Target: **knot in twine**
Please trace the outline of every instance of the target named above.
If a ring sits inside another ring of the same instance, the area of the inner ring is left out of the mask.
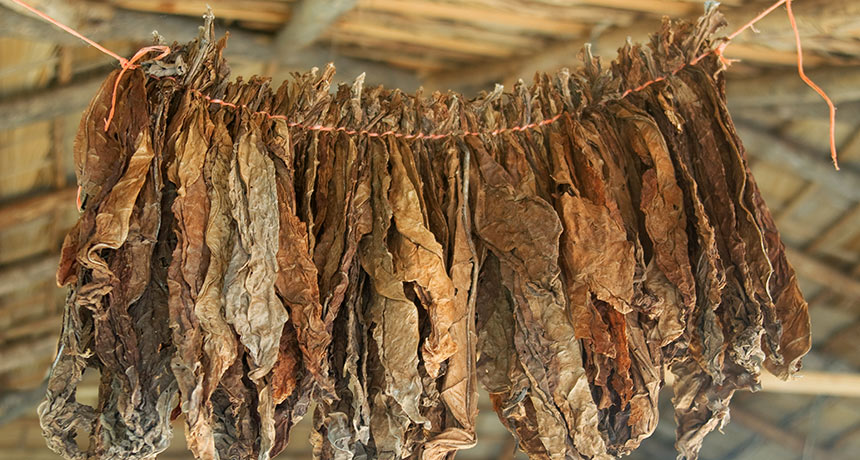
[[[130,60],[119,56],[117,58],[121,66],[121,69],[114,83],[110,110],[105,122],[105,131],[107,131],[114,116],[115,112],[116,101],[119,84],[125,72],[130,69],[134,69],[140,67],[136,63],[149,53],[157,51],[161,51],[161,53],[153,59],[158,60],[162,59],[172,52],[168,46],[160,45],[154,45],[141,48]]]

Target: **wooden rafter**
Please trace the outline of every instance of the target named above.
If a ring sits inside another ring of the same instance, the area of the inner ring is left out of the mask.
[[[851,231],[855,222],[860,221],[860,202],[851,209],[836,218],[823,232],[818,235],[804,248],[804,252],[810,254],[820,249],[830,242],[840,234]]]
[[[846,373],[803,371],[793,380],[784,381],[769,373],[763,372],[761,376],[762,391],[772,393],[816,395],[856,398],[860,397],[860,373]],[[674,379],[671,373],[666,372],[666,385],[672,385]]]
[[[467,66],[430,75],[425,79],[425,86],[431,89],[439,89],[450,88],[460,90],[488,87],[494,82],[501,82],[509,86],[518,79],[530,79],[535,72],[555,70],[565,66],[572,67],[578,65],[579,60],[577,56],[584,46],[581,39],[553,44],[542,48],[540,52],[497,61],[480,66]],[[618,46],[624,43],[627,37],[643,38],[658,28],[659,20],[651,18],[637,22],[632,27],[614,28],[591,39],[592,53],[596,56],[613,57]]]
[[[66,167],[67,150],[64,144],[66,131],[64,121],[59,117],[54,120],[51,129],[52,133],[52,150],[54,161],[54,179],[53,184],[56,189],[61,189],[67,186]],[[69,47],[60,47],[58,51],[59,57],[57,63],[57,83],[64,86],[70,82],[73,75],[72,62],[72,53]]]
[[[38,360],[55,352],[58,340],[59,333],[51,333],[40,338],[9,346],[0,349],[0,373],[12,371],[31,366]]]
[[[42,90],[31,94],[21,94],[9,99],[0,100],[0,128],[5,129],[10,129],[30,123],[58,117],[85,108],[101,84],[108,69],[98,75],[92,75],[77,79],[66,85],[61,85]]]
[[[44,256],[38,257],[33,259],[12,264],[0,269],[0,296],[8,294],[30,285],[35,281],[49,279],[54,276],[56,270],[58,259],[57,255]]]
[[[61,311],[58,301],[59,288],[55,293],[50,289],[40,289],[31,296],[10,301],[6,301],[0,304],[0,330],[5,331],[9,330],[17,325],[36,320],[42,317],[49,316],[53,317],[58,316]],[[39,280],[33,280],[34,285],[38,286]],[[45,278],[44,281],[50,280],[50,278]]]
[[[280,53],[287,53],[307,47],[321,37],[328,27],[346,13],[354,8],[356,0],[303,0],[298,2],[293,6],[290,20],[277,34],[274,41],[274,47]]]
[[[790,216],[803,204],[806,202],[806,199],[814,195],[821,187],[815,182],[806,182],[799,191],[789,198],[789,200],[780,208],[773,212],[773,218],[778,225],[785,221]]]
[[[296,48],[290,48],[288,53],[277,50],[270,35],[238,29],[229,29],[230,36],[225,54],[229,58],[233,57],[246,60],[270,61],[275,60],[283,67],[291,69],[307,69],[313,67],[323,67],[330,61],[337,66],[339,75],[348,75],[350,80],[360,73],[366,73],[368,83],[378,83],[406,89],[418,88],[419,83],[414,73],[394,68],[369,61],[336,55],[328,47],[310,46],[300,51]],[[197,18],[141,12],[117,9],[112,12],[110,20],[81,26],[80,30],[90,38],[101,41],[110,40],[148,40],[155,30],[169,42],[175,41],[182,42],[194,38],[201,23]],[[44,41],[48,40],[63,45],[81,45],[80,40],[43,22],[0,7],[0,35]],[[0,101],[0,114],[6,114],[6,109]],[[94,90],[85,92],[91,96]]]
[[[788,259],[794,267],[798,275],[825,286],[839,293],[844,296],[855,299],[860,299],[860,281],[854,279],[848,275],[826,263],[800,251],[787,248],[786,252]],[[860,385],[858,385],[858,391],[860,391]]]
[[[368,11],[382,12],[411,17],[431,18],[470,24],[480,24],[507,27],[555,36],[577,36],[584,31],[581,23],[598,23],[606,21],[608,10],[575,4],[564,8],[565,17],[560,18],[543,14],[536,14],[533,10],[513,7],[509,9],[491,7],[472,5],[468,3],[455,3],[421,0],[360,0],[356,9],[361,12]],[[624,11],[614,11],[612,18],[616,24],[626,25],[632,21],[634,15]]]
[[[476,40],[467,38],[456,37],[451,34],[441,36],[418,29],[407,29],[397,26],[388,26],[358,20],[354,21],[346,21],[338,25],[337,32],[365,36],[395,43],[402,43],[418,45],[430,49],[453,50],[470,54],[480,57],[493,57],[497,58],[509,56],[516,50],[507,46],[502,46],[483,40]],[[524,41],[517,37],[513,37],[519,41]]]
[[[0,426],[14,420],[20,416],[31,412],[35,407],[44,397],[47,390],[47,381],[41,385],[35,388],[30,389],[9,391],[0,393]]]
[[[812,90],[794,73],[781,70],[775,70],[753,77],[729,80],[726,91],[728,96],[732,99],[732,107],[740,109],[750,107],[785,106],[792,106],[804,104],[823,104],[820,96]],[[805,73],[827,92],[836,103],[850,101],[860,101],[860,66],[849,66],[845,67],[810,69]],[[825,106],[821,111],[824,116],[827,112]]]
[[[860,357],[858,357],[856,351],[860,345],[860,321],[856,321],[848,324],[834,333],[819,347],[822,351],[840,358],[855,366],[860,366]],[[855,303],[857,298],[854,297]]]
[[[72,187],[67,187],[57,190],[19,200],[2,206],[0,206],[0,230],[33,220],[57,209],[63,207],[73,207],[75,202],[76,188]]]
[[[206,10],[207,6],[211,7],[216,17],[242,21],[250,21],[262,23],[283,23],[291,17],[291,3],[253,0],[243,0],[239,2],[228,0],[161,0],[157,1],[147,0],[111,0],[112,4],[122,8],[160,14],[168,13],[194,17],[199,17]]]
[[[789,168],[796,174],[804,179],[813,182],[853,201],[860,201],[860,172],[857,168],[846,164],[838,173],[829,161],[828,151],[815,151],[807,147],[801,146],[787,140],[759,125],[740,116],[735,116],[734,120],[740,136],[749,155],[774,164]],[[823,138],[827,133],[820,133]]]
[[[814,458],[841,460],[848,458],[826,449],[812,447],[811,449],[807,446],[805,437],[791,432],[748,411],[734,406],[730,411],[730,416],[731,420],[739,423],[772,442],[779,444],[791,451],[796,452],[807,452],[811,450]]]
[[[434,74],[427,77],[427,86],[435,89],[452,87],[456,89],[482,87],[495,82],[511,83],[520,78],[530,78],[533,73],[539,71],[553,71],[565,66],[579,65],[576,57],[585,44],[579,40],[560,42],[524,56],[501,60],[476,68],[467,66]],[[773,64],[794,65],[793,52],[794,46],[793,35],[785,16],[776,12],[763,19],[756,27],[763,33],[756,35],[749,33],[739,36],[727,50],[727,54]],[[794,4],[794,12],[800,19],[799,24],[801,35],[808,37],[820,37],[823,31],[831,32],[834,36],[841,32],[849,37],[856,33],[856,18],[860,13],[860,3],[853,0],[810,0]],[[630,37],[634,42],[642,42],[659,27],[659,16],[635,22],[632,26],[612,27],[591,37],[592,51],[595,56],[614,57],[617,49]],[[756,2],[724,10],[728,25],[727,32],[738,27],[759,13],[762,5]],[[701,5],[682,4],[685,10],[672,13],[665,9],[660,13],[675,17],[693,18],[701,13]],[[826,51],[832,43],[810,40],[805,47],[809,65],[816,59],[811,52]],[[629,1],[618,1],[617,6],[632,9],[648,3],[636,0]],[[780,87],[771,80],[764,83],[768,90],[764,94],[776,95],[781,92],[771,89]],[[855,93],[858,87],[855,80],[845,91]],[[771,48],[762,48],[760,43],[767,43]],[[605,6],[610,4],[601,0],[601,4]],[[784,77],[785,71],[775,77]],[[839,91],[837,86],[830,85],[834,90]]]

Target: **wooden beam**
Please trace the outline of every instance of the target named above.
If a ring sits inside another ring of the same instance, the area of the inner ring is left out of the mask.
[[[21,341],[28,340],[33,337],[38,337],[46,335],[59,336],[62,323],[62,314],[54,314],[52,315],[17,324],[10,328],[3,330],[2,335],[3,339],[10,341]]]
[[[817,193],[820,187],[817,183],[811,182],[806,182],[798,192],[791,196],[789,200],[780,208],[773,212],[773,218],[777,225],[779,225],[796,211],[802,204],[806,202],[806,199]]]
[[[725,55],[728,59],[736,59],[743,63],[749,61],[755,64],[762,64],[770,66],[780,66],[787,67],[796,66],[797,56],[796,49],[776,49],[764,43],[750,41],[744,42],[733,42],[727,49]],[[845,65],[850,61],[808,53],[804,54],[804,64],[806,68],[821,66],[831,63]],[[782,75],[786,75],[783,71]]]
[[[105,73],[91,74],[75,80],[68,84],[28,93],[17,95],[12,98],[0,100],[0,129],[9,129],[34,122],[57,117],[81,110],[87,106],[104,79],[108,69],[105,69]]]
[[[54,187],[57,189],[65,188],[68,184],[66,172],[67,158],[71,158],[65,144],[66,134],[65,123],[63,119],[59,117],[53,121],[51,130],[52,136],[52,150],[54,161]],[[58,84],[65,86],[71,81],[73,74],[72,64],[73,58],[71,49],[62,45],[58,50],[58,61],[56,66],[57,78]]]
[[[336,21],[344,14],[354,8],[356,0],[302,0],[293,5],[291,19],[278,33],[274,42],[275,49],[280,53],[287,53],[305,48],[314,42]]]
[[[467,65],[462,68],[439,72],[428,76],[425,80],[425,85],[429,90],[445,89],[449,88],[462,91],[473,91],[478,88],[487,87],[492,83],[499,82],[509,85],[520,79],[528,80],[537,72],[553,71],[565,67],[577,67],[581,65],[577,56],[585,46],[581,40],[559,42],[548,46],[538,53],[493,62],[478,66]],[[603,57],[605,62],[614,58],[617,50],[630,36],[634,41],[643,39],[656,30],[660,23],[655,19],[647,19],[634,23],[631,27],[613,28],[591,39],[592,55]]]
[[[382,12],[411,17],[420,17],[447,20],[462,23],[480,24],[507,27],[550,35],[578,36],[585,32],[583,22],[592,23],[606,21],[608,11],[591,7],[571,6],[564,8],[566,18],[558,18],[535,13],[530,9],[519,8],[508,10],[482,6],[474,6],[467,3],[452,3],[421,0],[363,0],[358,3],[357,10]],[[632,15],[616,10],[612,17],[613,21],[628,25],[632,20]]]
[[[804,249],[805,253],[809,254],[813,253],[834,240],[838,235],[846,233],[850,234],[853,233],[852,229],[857,230],[854,224],[860,216],[860,204],[855,204],[853,208],[842,214],[821,233],[814,238]]]
[[[197,18],[159,14],[110,8],[109,13],[104,13],[94,21],[89,20],[89,10],[80,18],[70,14],[65,16],[55,16],[58,20],[73,25],[78,22],[78,30],[87,37],[97,41],[120,40],[150,40],[155,30],[168,41],[184,42],[195,38],[202,21]],[[84,42],[62,30],[37,18],[4,7],[0,16],[0,36],[14,37],[38,41],[55,43],[60,45],[83,46]],[[238,30],[231,31],[230,45],[252,56],[263,53],[257,48],[263,47],[272,40],[266,35]],[[0,0],[7,4],[9,0]],[[79,5],[85,2],[74,2]]]
[[[59,334],[51,334],[43,337],[0,349],[0,373],[12,371],[25,367],[34,365],[33,363],[43,357],[52,355],[56,350]]]
[[[62,300],[58,293],[61,289],[57,288],[55,293],[53,286],[48,286],[48,289],[39,289],[30,296],[10,300],[0,303],[0,331],[5,331],[11,329],[16,324],[35,318],[47,315],[54,316],[61,314],[63,307]],[[31,280],[31,286],[37,285],[40,280]],[[46,281],[51,280],[48,278],[43,280]]]
[[[337,31],[351,34],[367,36],[392,42],[419,45],[431,49],[454,50],[479,56],[500,57],[506,57],[516,52],[517,50],[485,41],[474,40],[446,35],[442,36],[400,27],[394,27],[356,20],[343,22],[338,25]]]
[[[26,198],[4,205],[0,207],[0,231],[13,226],[33,220],[57,209],[63,207],[71,209],[75,206],[76,187],[69,187]]]
[[[533,34],[486,28],[479,24],[448,21],[441,21],[423,17],[411,17],[375,11],[360,11],[346,16],[334,26],[327,34],[336,43],[347,43],[340,37],[377,37],[388,43],[382,48],[394,54],[399,53],[398,45],[402,43],[420,44],[426,48],[431,48],[452,51],[462,48],[461,53],[496,55],[504,56],[525,53],[540,49],[546,44],[546,37],[540,37]],[[471,50],[474,43],[484,46],[495,46],[496,51]],[[580,25],[576,30],[570,29],[578,36],[588,31],[591,27]],[[440,39],[440,44],[432,43],[431,39]],[[414,37],[406,36],[404,32],[412,33]],[[468,61],[474,65],[475,59]]]
[[[860,398],[860,373],[841,373],[831,372],[801,371],[793,380],[784,381],[767,372],[762,372],[761,377],[762,392],[771,393],[800,394],[807,395],[821,395],[850,398]],[[670,371],[665,373],[665,384],[671,386],[674,382],[674,377]],[[734,408],[731,413],[734,414]]]
[[[445,88],[471,88],[489,85],[494,82],[504,82],[508,84],[520,78],[530,78],[534,72],[554,71],[565,66],[579,66],[576,56],[585,45],[578,40],[561,42],[547,47],[542,51],[524,58],[510,59],[474,68],[466,67],[434,74],[427,78],[427,86],[434,89]],[[798,17],[802,36],[820,36],[822,30],[832,31],[834,36],[856,36],[856,18],[860,13],[860,3],[855,0],[814,0],[795,3],[793,9]],[[756,35],[749,33],[739,36],[727,50],[729,57],[734,48],[748,55],[761,43],[773,44],[779,42],[776,55],[770,56],[757,51],[761,58],[786,62],[786,52],[793,49],[794,44],[792,32],[783,14],[775,12],[756,25],[763,33]],[[631,27],[613,27],[591,39],[593,55],[602,57],[607,61],[615,58],[615,50],[624,44],[628,36],[635,42],[644,42],[651,33],[658,31],[659,21],[655,18],[635,22]],[[742,7],[730,8],[723,11],[729,25],[725,30],[726,34],[743,24],[760,12],[762,5],[755,2]],[[673,2],[676,6],[683,5],[684,10],[675,12],[664,9],[660,13],[676,17],[694,17],[702,13],[701,6]],[[855,79],[850,88],[837,89],[841,87],[827,82],[821,86],[845,94],[858,92],[858,86]],[[636,8],[635,4],[646,5],[650,2],[620,0],[614,3],[619,7]],[[781,80],[789,81],[784,71],[780,71]],[[768,88],[776,88],[779,86],[770,81]],[[613,4],[600,0],[600,5],[609,6]],[[804,49],[811,50],[815,49],[808,44]],[[798,84],[804,85],[795,75]],[[819,96],[810,91],[813,98]]]
[[[0,426],[10,422],[21,416],[26,415],[35,414],[36,405],[44,399],[47,389],[47,380],[39,386],[31,389],[7,391],[0,394]],[[21,458],[31,458],[29,455]]]
[[[857,121],[860,121],[860,101],[855,105],[857,106],[856,115],[847,119],[855,121],[855,126],[852,133],[840,147],[841,151],[850,156],[854,158],[860,158],[860,124],[856,124]],[[846,109],[845,104],[842,104],[839,108],[840,114],[844,113]]]
[[[335,43],[334,47],[339,53],[356,57],[363,57],[350,54],[353,49],[360,49],[365,52],[385,55],[388,62],[392,59],[412,57],[419,59],[423,58],[433,62],[446,62],[446,68],[472,61],[475,59],[474,55],[454,49],[435,49],[429,54],[427,48],[419,45],[403,43],[398,43],[396,47],[397,52],[392,54],[392,43],[389,41],[363,35],[350,34],[339,30],[332,30],[326,35]]]
[[[416,89],[420,83],[414,73],[367,61],[337,55],[327,46],[310,46],[302,50],[290,47],[288,52],[278,51],[272,44],[273,39],[270,35],[231,28],[225,55],[228,59],[236,59],[268,61],[275,60],[284,67],[291,69],[306,69],[312,67],[321,67],[332,61],[338,69],[338,81],[352,81],[359,73],[366,73],[366,83],[398,87],[408,91]],[[181,43],[195,38],[201,21],[195,18],[115,9],[110,19],[81,26],[80,31],[94,40],[148,40],[155,30],[169,42],[176,41]],[[80,40],[44,22],[16,13],[11,10],[0,7],[0,36],[8,36],[40,41],[47,41],[62,45],[82,45]],[[0,101],[0,114],[7,113],[6,107]],[[95,90],[82,92],[91,97]],[[70,85],[70,90],[77,85]],[[63,105],[58,101],[57,106]]]
[[[805,104],[819,104],[822,113],[826,115],[827,111],[820,96],[806,85],[795,72],[779,70],[764,73],[757,77],[728,78],[726,93],[731,102],[732,106],[737,108],[773,106],[791,106]],[[860,100],[860,66],[852,67],[829,67],[806,70],[807,75],[827,92],[835,103]]]
[[[43,256],[22,262],[11,264],[6,266],[0,270],[0,296],[25,288],[34,282],[34,280],[42,280],[52,278],[57,268],[58,256],[53,255]],[[2,359],[0,359],[0,366],[2,366]]]
[[[759,120],[771,125],[785,121],[807,120],[828,121],[829,117],[828,107],[821,99],[796,105],[793,101],[794,94],[786,98],[781,105],[765,105],[755,106],[750,102],[745,102],[743,98],[747,95],[744,91],[738,94],[733,90],[743,85],[741,83],[733,83],[731,78],[728,82],[732,92],[728,94],[728,106],[730,112],[746,119]],[[855,120],[860,120],[860,101],[846,101],[839,102],[837,109],[837,120],[840,124],[836,130],[841,130],[843,122],[850,123]],[[850,140],[839,146],[840,154],[851,151],[852,147]],[[841,72],[840,68],[829,68],[831,72]],[[860,138],[860,131],[852,127],[851,129],[858,133],[857,137]],[[841,134],[837,131],[837,137]]]
[[[793,452],[810,452],[812,458],[840,460],[850,458],[834,452],[818,447],[811,447],[806,445],[806,435],[790,432],[781,427],[758,416],[742,408],[735,406],[730,409],[730,421],[739,423],[772,442],[780,445]]]
[[[349,46],[340,45],[336,48],[340,52],[354,57],[388,63],[400,67],[413,69],[417,72],[437,71],[450,66],[450,61],[433,56],[427,56],[427,52],[418,52],[420,53],[409,52],[408,47],[401,47],[401,52],[396,54],[392,54],[382,47],[366,46],[358,45],[351,41]]]
[[[587,5],[648,13],[659,15],[683,16],[697,12],[701,12],[701,6],[684,2],[661,0],[574,0],[573,5]]]
[[[829,160],[829,153],[823,150],[819,152],[795,144],[786,140],[751,121],[745,120],[741,117],[736,115],[734,119],[738,132],[749,155],[774,164],[789,167],[797,175],[807,180],[818,184],[837,194],[841,195],[853,201],[860,201],[860,171],[857,167],[853,167],[849,164],[845,164],[840,171],[835,171]],[[827,136],[822,131],[821,136]]]
[[[857,49],[850,38],[843,40],[820,40],[824,37],[857,37],[860,29],[856,18],[860,17],[860,3],[855,0],[805,0],[794,2],[792,8],[797,20],[798,29],[804,40],[803,49],[811,51],[826,51],[840,41],[847,42],[851,49]],[[794,35],[788,21],[783,7],[762,19],[755,26],[757,34],[750,29],[735,39],[740,42],[768,43],[779,49],[794,49]],[[770,1],[747,2],[745,7],[726,10],[726,17],[729,31],[736,30],[773,2]]]
[[[837,293],[846,297],[856,299],[860,299],[860,281],[854,279],[841,271],[834,268],[830,265],[800,251],[789,248],[786,248],[786,254],[789,261],[794,268],[798,276],[805,278],[827,287]],[[858,391],[860,391],[860,385],[858,385]]]
[[[401,70],[367,60],[339,56],[322,47],[313,47],[288,55],[279,55],[265,42],[269,38],[262,35],[241,31],[231,31],[226,55],[231,58],[266,60],[276,58],[287,68],[304,70],[314,67],[322,68],[329,62],[334,62],[338,69],[336,81],[351,82],[359,73],[366,73],[367,84],[382,84],[410,91],[420,86],[415,72]],[[76,78],[68,84],[31,93],[0,100],[0,129],[9,129],[26,124],[67,114],[85,108],[102,82],[109,67],[97,72]],[[151,15],[146,13],[118,12],[119,25],[108,34],[103,33],[95,34],[110,39],[138,38],[149,36],[152,30],[169,31],[163,36],[180,41],[192,38],[201,22],[189,18]],[[0,36],[13,36],[31,39],[42,37],[61,44],[79,44],[78,39],[70,40],[68,36],[54,32],[52,27],[0,8]],[[19,21],[8,20],[16,15]]]
[[[34,8],[56,19],[73,28],[79,27],[82,23],[82,19],[85,13],[88,14],[90,6],[94,8],[92,12],[94,16],[102,16],[106,10],[103,6],[91,4],[83,1],[64,1],[60,2],[52,0],[28,0],[27,3]],[[0,5],[24,16],[36,18],[37,16],[22,6],[11,0],[0,0]]]
[[[856,422],[851,426],[846,429],[830,442],[829,446],[830,450],[840,450],[853,441],[856,437],[860,436],[860,422]]]
[[[850,398],[860,398],[860,374],[854,373],[821,372],[811,371],[801,371],[794,380],[784,381],[768,373],[762,374],[762,382],[763,392],[815,395],[823,395]]]
[[[854,398],[860,397],[860,374],[817,372],[804,371],[799,374],[797,378],[789,381],[784,381],[764,371],[761,376],[762,391],[765,392],[821,396],[825,395],[832,396]],[[730,422],[736,422],[753,431],[757,434],[772,442],[778,443],[794,451],[801,452],[805,449],[805,439],[797,434],[788,432],[783,428],[752,413],[735,404],[730,408]],[[847,458],[827,449],[817,448],[813,458],[841,459]],[[670,372],[666,372],[666,384],[671,386],[675,378]]]
[[[824,343],[817,348],[826,354],[837,357],[852,366],[860,367],[860,357],[856,351],[860,348],[860,320],[847,324],[830,335]],[[856,301],[856,297],[851,300]]]
[[[735,406],[730,408],[730,422],[736,422],[746,427],[751,429],[756,433],[770,441],[777,443],[794,452],[803,452],[805,443],[803,437],[788,432],[772,423],[767,421],[760,417],[739,407]]]
[[[111,3],[116,6],[127,9],[159,14],[175,14],[195,17],[199,17],[206,10],[207,6],[211,7],[214,14],[221,19],[282,24],[290,18],[291,6],[289,2],[281,2],[250,0],[243,0],[239,2],[232,0],[160,0],[155,2],[151,0],[112,0]]]

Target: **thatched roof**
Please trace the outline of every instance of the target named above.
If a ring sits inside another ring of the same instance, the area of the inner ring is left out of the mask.
[[[836,173],[828,161],[826,106],[796,77],[794,38],[783,10],[778,10],[729,47],[727,56],[743,60],[729,69],[728,99],[763,196],[772,210],[811,308],[814,351],[804,362],[808,378],[787,385],[765,380],[763,395],[738,394],[725,436],[713,435],[705,443],[701,458],[800,458],[804,450],[823,458],[850,458],[860,447],[860,304],[860,11],[860,3],[853,0],[804,0],[794,6],[804,40],[808,74],[830,93],[840,107],[837,134],[842,172]],[[628,36],[641,41],[658,26],[661,16],[696,17],[703,11],[700,0],[481,0],[235,1],[128,0],[43,2],[30,2],[126,56],[150,41],[154,29],[169,41],[183,41],[195,35],[207,2],[219,20],[219,30],[231,31],[227,54],[235,75],[266,74],[279,81],[291,71],[335,62],[344,81],[366,71],[368,82],[406,89],[455,89],[474,94],[498,81],[508,84],[542,70],[575,65],[583,42],[592,42],[594,54],[611,57]],[[63,291],[55,287],[54,275],[61,237],[77,217],[71,146],[81,112],[115,62],[64,33],[11,8],[12,1],[0,0],[0,111],[0,424],[0,459],[55,458],[44,445],[33,408],[44,392],[29,390],[39,385],[53,359],[62,313]],[[505,458],[515,444],[482,399],[479,420],[479,447],[459,454],[458,458]],[[672,458],[672,412],[667,412],[656,433],[634,456],[641,458]],[[771,1],[726,0],[721,7],[734,30]],[[297,427],[292,445],[280,458],[307,458],[307,424]],[[177,435],[175,444],[162,458],[190,458]],[[94,400],[98,377],[89,375],[90,384],[79,398]]]

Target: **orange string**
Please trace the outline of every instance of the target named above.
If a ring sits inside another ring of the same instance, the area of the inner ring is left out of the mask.
[[[800,35],[795,18],[792,11],[792,1],[788,0],[786,4],[787,12],[795,37],[797,52],[797,63],[798,73],[800,77],[804,82],[821,96],[828,105],[830,122],[829,129],[829,138],[830,142],[831,158],[835,169],[839,171],[835,138],[835,123],[836,108],[834,104],[827,94],[816,84],[810,79],[806,75],[803,68],[803,56]]]
[[[274,115],[265,111],[252,111],[247,105],[228,102],[221,99],[211,97],[193,88],[189,90],[197,96],[202,98],[213,104],[232,108],[238,110],[246,110],[255,115],[262,115],[269,119],[286,121],[288,127],[312,131],[329,132],[337,132],[349,135],[358,135],[372,137],[379,137],[392,136],[396,138],[411,139],[444,139],[455,135],[466,136],[479,136],[483,135],[498,136],[505,133],[532,129],[552,124],[563,116],[564,112],[559,113],[552,117],[541,121],[518,126],[497,129],[490,131],[465,131],[457,133],[447,133],[429,134],[420,132],[409,134],[402,133],[391,130],[383,132],[376,132],[368,130],[359,130],[342,127],[335,127],[316,124],[312,125],[291,121],[284,115]]]
[[[837,154],[835,140],[835,114],[836,108],[826,93],[806,76],[803,67],[801,41],[795,18],[791,8],[792,0],[779,0],[725,38],[723,43],[685,63],[663,76],[659,76],[636,87],[625,90],[619,98],[624,98],[630,94],[641,91],[656,83],[667,80],[668,76],[675,75],[685,67],[695,65],[710,54],[715,54],[725,68],[734,61],[725,58],[724,52],[731,41],[784,3],[796,39],[799,77],[823,98],[828,105],[830,112],[830,140],[831,156],[834,166],[838,170]],[[135,63],[150,52],[162,51],[154,60],[162,59],[170,53],[170,48],[166,46],[150,46],[142,48],[129,61],[40,11],[20,0],[12,1],[108,55],[118,60],[122,68],[115,81],[110,112],[105,121],[105,129],[108,129],[115,112],[116,97],[120,80],[127,70],[138,67]],[[428,134],[422,133],[406,134],[388,131],[382,133],[363,130],[353,130],[342,127],[332,127],[320,125],[307,125],[289,121],[284,115],[273,115],[267,112],[257,111],[252,113],[261,114],[270,119],[286,120],[289,126],[314,131],[337,132],[353,135],[366,135],[371,137],[392,136],[408,139],[440,139],[456,135],[456,133]],[[509,132],[526,130],[551,124],[560,118],[562,113],[551,118],[538,122],[525,125],[493,130],[488,132],[465,132],[458,135],[478,136],[484,134],[495,136]],[[238,109],[247,107],[234,104],[216,98],[212,98],[196,90],[191,90],[211,103]]]
[[[122,68],[116,78],[114,85],[110,110],[108,116],[105,120],[105,131],[107,131],[109,127],[115,112],[116,98],[119,84],[124,73],[129,69],[137,68],[138,67],[135,63],[149,53],[156,51],[161,51],[161,54],[154,58],[155,60],[159,60],[167,56],[170,52],[170,48],[168,46],[157,45],[141,48],[130,60],[123,60],[122,64]]]
[[[21,0],[12,0],[12,1],[48,22],[58,27],[74,36],[79,38],[100,51],[116,59],[120,64],[122,69],[118,75],[115,82],[112,97],[112,102],[109,114],[105,121],[105,129],[107,132],[115,112],[116,99],[119,83],[126,70],[138,67],[134,64],[148,53],[154,51],[163,51],[160,55],[155,58],[157,60],[162,59],[170,53],[170,48],[166,46],[149,46],[141,49],[129,60],[106,48],[93,40],[86,37],[75,30]]]
[[[84,36],[67,25],[63,24],[37,9],[20,0],[12,0],[12,1],[50,23],[60,28],[70,34],[82,40],[104,53],[118,60],[122,65],[126,62],[125,58],[100,45],[100,44]]]
[[[711,51],[717,55],[724,67],[726,67],[733,62],[737,60],[726,59],[724,56],[724,52],[729,43],[735,38],[746,30],[751,28],[758,22],[768,15],[788,0],[779,0],[763,11],[755,17],[726,37],[723,42]],[[693,63],[699,62],[698,60],[694,60]]]
[[[82,211],[83,210],[82,206],[83,206],[81,195],[82,190],[81,186],[78,186],[76,194],[76,206],[78,211]]]

